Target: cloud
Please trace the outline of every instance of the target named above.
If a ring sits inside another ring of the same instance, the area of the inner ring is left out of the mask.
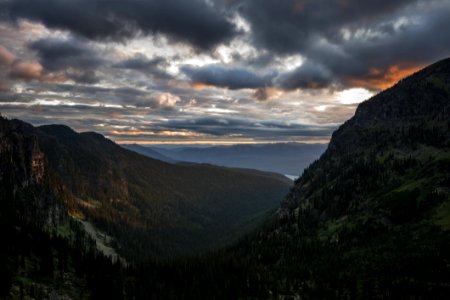
[[[328,86],[332,83],[333,79],[331,72],[323,66],[309,61],[305,61],[301,66],[290,72],[283,74],[277,78],[277,83],[283,88],[289,90],[293,90],[298,88],[307,89],[317,89],[324,88]]]
[[[270,140],[289,137],[289,138],[314,136],[317,137],[326,137],[330,136],[335,126],[326,126],[316,127],[299,123],[287,123],[280,121],[259,121],[246,119],[232,118],[220,118],[204,117],[202,118],[179,120],[172,120],[161,124],[164,128],[172,130],[184,130],[193,131],[218,137],[223,136],[227,136],[239,134],[243,137],[250,137]]]
[[[366,30],[364,39],[358,38],[354,31],[348,42],[342,45],[342,50],[349,54],[344,59],[329,55],[328,62],[319,55],[318,59],[322,59],[342,81],[354,86],[356,85],[382,89],[390,86],[406,75],[410,74],[427,65],[441,59],[448,57],[450,46],[450,36],[447,28],[450,28],[450,3],[442,1],[441,5],[431,5],[426,11],[418,12],[411,9],[407,11],[408,17],[399,17],[394,20],[373,27],[376,37],[367,37],[371,34]]]
[[[99,82],[100,78],[96,75],[95,70],[105,63],[105,59],[101,57],[95,48],[79,40],[71,38],[66,39],[52,38],[44,38],[33,42],[28,45],[29,49],[34,50],[37,54],[39,58],[40,64],[44,67],[46,72],[62,72],[67,78],[79,83],[92,84]]]
[[[264,87],[262,88],[258,88],[255,92],[253,96],[258,100],[263,101],[267,100],[269,98],[269,94],[267,90],[268,89]]]
[[[7,66],[11,65],[14,61],[15,59],[15,55],[3,46],[0,46],[0,66]]]
[[[413,1],[407,0],[390,1],[386,0],[336,1],[337,0],[315,1],[298,0],[288,1],[253,0],[239,2],[239,11],[250,24],[253,33],[251,37],[257,46],[279,53],[297,53],[306,49],[310,41],[318,35],[333,38],[344,25],[352,26],[356,24],[360,25],[368,20],[372,20],[389,13],[395,12]]]
[[[108,133],[123,131],[124,135],[113,136],[121,141],[127,138],[126,131],[137,140],[151,139],[163,141],[170,137],[172,141],[185,138],[234,141],[238,139],[271,141],[303,139],[325,141],[333,129],[354,113],[358,97],[349,94],[343,102],[337,95],[354,87],[362,87],[365,94],[372,94],[393,84],[400,79],[422,67],[449,55],[450,43],[450,4],[448,0],[360,0],[282,0],[166,0],[131,1],[69,0],[0,0],[0,46],[0,78],[0,105],[3,112],[38,123],[56,121],[80,128]]]
[[[149,59],[144,55],[140,55],[135,55],[135,57],[122,61],[114,65],[115,68],[134,70],[139,71],[147,75],[153,76],[158,79],[163,79],[169,80],[174,78],[163,69],[169,66],[168,62],[162,57],[157,57]]]
[[[173,95],[169,93],[162,93],[155,97],[157,105],[162,108],[167,108],[169,109],[174,108],[178,101],[179,102],[180,101],[180,97]]]
[[[0,81],[0,93],[5,92],[9,92],[11,88],[11,85],[10,84],[6,82]]]
[[[10,19],[15,20],[23,18],[44,23],[49,28],[65,29],[84,37],[95,40],[106,40],[123,41],[141,34],[162,34],[177,42],[189,43],[197,48],[205,50],[233,38],[237,33],[233,23],[226,18],[224,12],[214,9],[211,3],[203,0],[172,0],[162,1],[156,0],[138,1],[127,1],[123,0],[111,1],[89,0],[69,0],[65,1],[49,0],[15,0],[6,2],[4,6]]]
[[[68,80],[63,74],[53,73],[47,73],[39,62],[16,59],[12,64],[10,68],[9,76],[14,79],[18,79],[28,81],[35,80],[47,82],[62,82]]]
[[[167,63],[164,58],[160,57],[157,57],[150,60],[144,55],[140,54],[142,55],[136,55],[134,58],[128,59],[116,64],[115,67],[119,68],[137,70],[145,70],[152,69],[159,66],[167,66]]]
[[[316,100],[308,100],[295,109],[293,103],[278,101],[256,102],[250,99],[223,99],[220,94],[213,98],[195,92],[191,95],[180,95],[164,92],[150,91],[133,88],[113,88],[72,84],[56,84],[35,82],[28,82],[28,88],[19,94],[13,92],[0,94],[0,98],[9,103],[0,104],[2,112],[9,116],[13,116],[39,124],[50,122],[64,123],[80,130],[98,131],[118,141],[170,141],[174,142],[187,141],[247,141],[326,141],[337,124],[330,124],[330,118],[334,112],[320,111],[321,125],[312,125],[311,119],[305,119],[300,116],[305,112],[315,115],[314,111],[308,112],[315,104]],[[293,92],[300,99],[304,98],[299,92]],[[346,114],[351,115],[354,110],[349,110]],[[81,122],[79,115],[84,116]],[[320,95],[314,99],[321,99]],[[192,95],[196,97],[194,102]]]
[[[90,68],[94,68],[99,66],[105,61],[99,55],[94,48],[78,40],[74,39],[43,38],[33,42],[29,46],[29,48],[37,52],[41,63],[47,70],[53,71],[64,70],[70,67],[79,69]]]
[[[181,68],[182,72],[188,76],[193,84],[202,84],[231,89],[231,90],[247,88],[259,88],[272,84],[272,80],[277,75],[274,73],[269,73],[262,76],[258,75],[255,73],[244,68],[229,68],[216,64],[199,67],[185,66]]]
[[[100,82],[101,80],[97,75],[95,71],[91,70],[82,71],[74,70],[70,70],[66,71],[65,75],[72,80],[78,83],[87,84],[94,84]]]
[[[275,88],[267,87],[263,87],[256,89],[256,90],[253,95],[254,98],[261,101],[265,101],[273,98],[278,96],[282,94],[282,93],[279,89]]]
[[[266,65],[268,56],[275,63],[277,58],[298,54],[316,66],[314,71],[311,65],[300,67],[293,73],[282,75],[281,85],[289,89],[316,86],[320,88],[337,84],[342,88],[357,86],[378,90],[388,87],[402,77],[428,64],[448,56],[450,45],[450,35],[448,31],[450,27],[450,2],[442,0],[388,1],[365,0],[359,1],[308,1],[302,0],[288,1],[251,0],[232,2],[231,6],[248,22],[251,28],[250,40],[255,48],[266,51],[263,57]]]
[[[43,77],[43,67],[37,62],[24,61],[20,60],[15,60],[12,64],[10,74],[13,78],[17,78],[27,80],[31,80],[36,79],[41,80]]]
[[[113,88],[91,87],[81,87],[70,85],[61,85],[60,90],[68,92],[77,97],[94,97],[104,102],[111,103],[122,106],[125,111],[125,106],[134,106],[141,109],[164,110],[170,110],[174,109],[177,103],[181,101],[180,97],[169,92],[160,92],[148,91],[130,87]]]
[[[63,74],[53,73],[47,73],[41,65],[41,64],[35,61],[28,61],[17,59],[11,64],[9,75],[11,78],[24,80],[27,81],[36,80],[40,81],[53,82],[60,82],[68,80]]]

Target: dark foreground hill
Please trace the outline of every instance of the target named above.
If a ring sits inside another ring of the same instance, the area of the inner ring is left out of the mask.
[[[263,286],[261,292],[268,296],[269,291],[275,294],[312,299],[446,299],[450,293],[450,191],[450,58],[434,64],[403,80],[391,88],[360,104],[353,118],[344,123],[333,135],[327,151],[305,171],[285,200],[279,213],[279,219],[242,245],[249,257],[266,277],[258,281],[257,286]]]

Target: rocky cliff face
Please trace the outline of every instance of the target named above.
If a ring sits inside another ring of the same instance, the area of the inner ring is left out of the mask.
[[[67,210],[64,202],[67,197],[67,193],[64,193],[64,187],[55,177],[47,173],[47,164],[44,153],[41,150],[36,136],[28,134],[16,128],[11,122],[0,117],[0,182],[2,190],[6,195],[1,200],[5,206],[9,203],[20,203],[24,210],[24,217],[32,219],[35,222],[47,226],[53,226],[62,223],[67,217]]]
[[[42,183],[45,173],[45,157],[44,153],[40,150],[38,141],[35,138],[32,143],[32,148],[30,158],[31,172],[31,176],[32,180],[36,183]]]

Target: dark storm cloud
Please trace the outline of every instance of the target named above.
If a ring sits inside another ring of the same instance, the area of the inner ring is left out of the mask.
[[[143,56],[139,56],[134,58],[123,61],[115,65],[115,67],[120,68],[126,69],[143,70],[145,71],[149,69],[151,70],[157,67],[162,66],[167,66],[167,62],[163,59],[165,58],[158,57],[150,60]]]
[[[393,1],[389,0],[330,0],[322,1],[300,0],[282,1],[262,0],[239,1],[239,11],[250,24],[253,32],[252,38],[255,44],[279,53],[296,53],[305,49],[316,35],[333,37],[343,25],[352,26],[356,23],[358,27],[369,20],[397,11],[405,5],[416,1],[406,0]]]
[[[44,68],[46,72],[62,72],[65,77],[79,83],[92,84],[99,82],[101,80],[96,73],[95,70],[106,62],[100,55],[95,48],[86,43],[76,39],[67,39],[45,38],[33,42],[27,46],[38,54],[40,65]]]
[[[153,76],[159,79],[172,79],[172,76],[165,71],[165,68],[169,67],[168,63],[165,59],[161,57],[157,57],[150,59],[142,55],[139,55],[133,58],[128,59],[114,65],[115,68],[134,70],[139,71],[145,74]]]
[[[297,123],[289,124],[273,121],[264,121],[262,122],[243,119],[231,118],[211,118],[206,118],[178,120],[161,123],[164,129],[171,130],[187,130],[217,136],[224,136],[236,134],[240,134],[244,137],[252,137],[267,138],[309,136],[320,137],[318,136],[328,137],[335,128],[332,126],[314,127]]]
[[[208,49],[218,44],[229,40],[237,34],[235,27],[225,16],[223,12],[217,10],[205,1],[201,0],[186,1],[182,0],[170,0],[160,1],[156,0],[136,1],[117,0],[113,1],[89,0],[16,0],[6,2],[3,7],[9,17],[13,20],[23,18],[44,23],[48,27],[69,30],[76,34],[95,40],[124,40],[139,34],[163,34],[176,41],[188,43],[200,49]]]
[[[246,57],[236,52],[232,53],[232,58],[234,63],[244,65],[256,68],[260,68],[269,67],[273,62],[276,57],[274,53],[267,51],[261,49],[261,51],[258,51],[257,55],[248,57]]]
[[[89,84],[93,84],[97,83],[101,80],[99,76],[97,76],[96,72],[91,70],[87,70],[89,71],[67,71],[66,74],[67,77],[78,83]]]
[[[45,38],[36,41],[30,44],[29,48],[37,52],[42,66],[51,71],[63,70],[69,67],[78,68],[95,68],[102,64],[104,61],[96,51],[96,50],[85,43],[75,39],[67,39]]]
[[[321,65],[306,61],[299,67],[291,72],[286,73],[282,75],[277,78],[277,83],[283,88],[289,90],[300,88],[317,89],[326,87],[331,84],[333,79],[332,75],[328,69]]]
[[[256,48],[267,50],[260,57],[265,65],[270,58],[274,64],[276,57],[295,54],[299,54],[305,57],[310,65],[299,68],[289,74],[282,74],[278,81],[281,86],[290,89],[317,86],[339,85],[344,88],[354,86],[362,86],[377,90],[393,84],[404,76],[423,66],[448,56],[450,47],[450,2],[442,0],[414,0],[388,1],[364,0],[360,1],[348,0],[311,1],[305,0],[280,1],[264,0],[250,0],[248,1],[232,1],[231,6],[236,8],[240,15],[249,22],[251,29],[250,39]]]
[[[272,80],[277,75],[274,73],[270,73],[262,76],[243,68],[229,68],[215,64],[201,67],[184,66],[181,70],[189,77],[192,83],[198,83],[231,89],[256,88],[267,86],[272,84]]]
[[[384,29],[384,36],[370,40],[355,40],[350,43],[343,44],[342,48],[348,55],[343,59],[337,55],[332,56],[322,55],[318,52],[317,59],[328,65],[336,74],[344,80],[356,78],[369,81],[389,75],[389,69],[393,67],[404,68],[421,67],[447,57],[450,53],[450,3],[437,9],[418,14],[414,16],[417,23],[401,26],[395,28],[393,23],[382,24],[378,27],[374,26],[375,30],[380,32]]]

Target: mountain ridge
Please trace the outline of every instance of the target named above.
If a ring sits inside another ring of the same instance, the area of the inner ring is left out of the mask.
[[[238,234],[240,229],[245,232],[247,227],[240,227],[260,214],[273,208],[280,200],[291,184],[289,180],[280,175],[248,170],[224,168],[204,165],[192,166],[175,165],[149,158],[122,148],[113,142],[96,133],[77,133],[65,125],[49,125],[34,127],[17,119],[10,122],[14,130],[27,136],[35,138],[46,157],[49,167],[62,181],[73,196],[70,202],[72,214],[83,216],[92,222],[97,227],[115,238],[117,250],[127,258],[142,259],[147,256],[170,255],[202,251],[220,244],[222,240],[216,238],[217,234],[225,239]],[[140,244],[148,245],[140,250]]]
[[[330,298],[343,299],[347,298],[390,297],[403,300],[409,297],[443,299],[450,285],[450,269],[444,266],[449,257],[450,229],[447,221],[450,217],[450,105],[450,58],[436,63],[402,80],[391,88],[382,92],[359,105],[354,116],[334,132],[328,148],[322,156],[307,168],[283,201],[276,220],[266,229],[249,239],[244,245],[252,248],[248,255],[263,257],[254,261],[260,270],[266,270],[279,274],[278,279],[267,274],[266,282],[271,282],[270,287],[281,295],[301,296],[307,299]],[[267,258],[271,263],[263,263]]]
[[[204,163],[230,167],[235,167],[255,169],[289,175],[298,175],[304,168],[321,154],[327,146],[322,144],[286,143],[273,143],[271,144],[241,144],[221,146],[210,146],[198,148],[194,146],[190,147],[167,148],[159,147],[145,147],[158,152],[173,160],[181,162]]]
[[[124,148],[138,153],[147,156],[151,158],[170,163],[175,163],[177,162],[173,159],[168,157],[155,150],[148,147],[142,146],[138,144],[121,144],[120,146]]]

